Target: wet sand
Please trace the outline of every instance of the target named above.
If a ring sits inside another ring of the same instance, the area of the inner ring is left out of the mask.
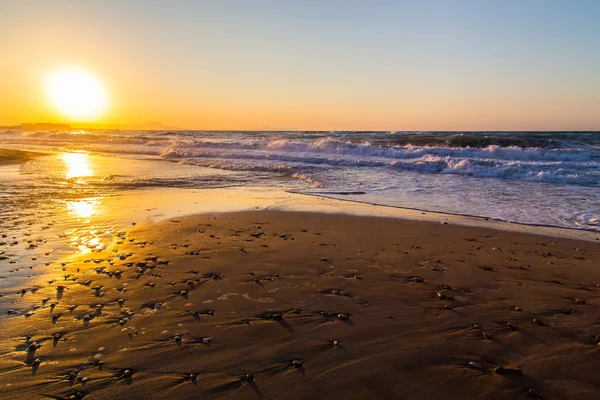
[[[143,222],[114,236],[112,243],[101,251],[71,257],[49,266],[50,271],[21,295],[35,306],[0,318],[0,397],[10,399],[101,399],[217,398],[258,399],[351,398],[444,399],[597,399],[600,395],[600,349],[595,335],[600,335],[600,246],[594,241],[579,241],[489,229],[410,220],[302,212],[258,211],[185,217],[157,223]]]

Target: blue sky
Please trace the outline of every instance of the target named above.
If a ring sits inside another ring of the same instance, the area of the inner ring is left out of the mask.
[[[110,119],[143,122],[151,115],[167,123],[192,127],[255,128],[261,126],[334,129],[600,129],[600,1],[507,0],[387,1],[63,1],[0,0],[0,28],[6,53],[19,56],[0,69],[6,79],[28,81],[22,66],[36,63],[36,72],[70,63],[84,66],[105,79],[115,100]],[[28,115],[44,114],[31,105],[33,89],[15,100],[21,109],[32,107]],[[163,102],[150,102],[149,96],[161,98]],[[24,119],[17,110],[12,118]]]

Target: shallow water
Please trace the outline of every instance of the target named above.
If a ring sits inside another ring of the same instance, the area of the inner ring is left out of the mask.
[[[107,161],[96,167],[95,173],[63,179],[60,164],[66,160],[50,162],[42,158],[23,165],[21,173],[42,177],[50,192],[57,188],[69,192],[77,185],[75,192],[88,191],[91,196],[136,188],[163,187],[203,188],[207,187],[260,185],[393,206],[472,215],[516,222],[600,231],[600,132],[215,132],[193,131],[58,131],[52,132],[0,131],[0,139],[5,147],[58,151],[75,150],[140,160],[163,160],[162,164],[136,164],[136,169],[114,170]],[[27,190],[21,187],[12,191],[19,195]],[[76,163],[78,156],[70,156]]]

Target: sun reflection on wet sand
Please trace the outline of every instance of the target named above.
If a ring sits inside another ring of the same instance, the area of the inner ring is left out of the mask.
[[[99,198],[92,198],[66,202],[66,211],[69,216],[77,220],[81,227],[66,232],[72,247],[77,249],[81,253],[103,250],[106,246],[101,239],[102,235],[108,234],[96,225],[91,225],[91,221],[100,214],[99,209],[101,203]]]
[[[83,177],[92,176],[93,174],[89,157],[87,153],[63,153],[61,156],[62,159],[66,164],[67,169],[65,173],[66,180],[78,177]]]
[[[97,214],[97,208],[100,202],[96,199],[92,199],[88,200],[68,201],[66,203],[67,210],[70,215],[80,219],[88,220],[96,214]]]

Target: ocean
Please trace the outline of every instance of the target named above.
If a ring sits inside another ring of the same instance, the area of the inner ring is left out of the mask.
[[[137,163],[134,170],[114,171],[109,167],[77,176],[65,176],[54,159],[37,158],[21,166],[19,172],[24,179],[0,181],[0,200],[6,205],[19,206],[23,196],[49,199],[114,195],[123,190],[160,187],[197,188],[259,185],[297,192],[390,206],[475,216],[526,224],[543,225],[600,231],[600,132],[344,132],[179,131],[33,131],[0,130],[1,147],[73,153],[72,158],[77,158],[79,152],[140,160],[160,161],[141,168]]]

